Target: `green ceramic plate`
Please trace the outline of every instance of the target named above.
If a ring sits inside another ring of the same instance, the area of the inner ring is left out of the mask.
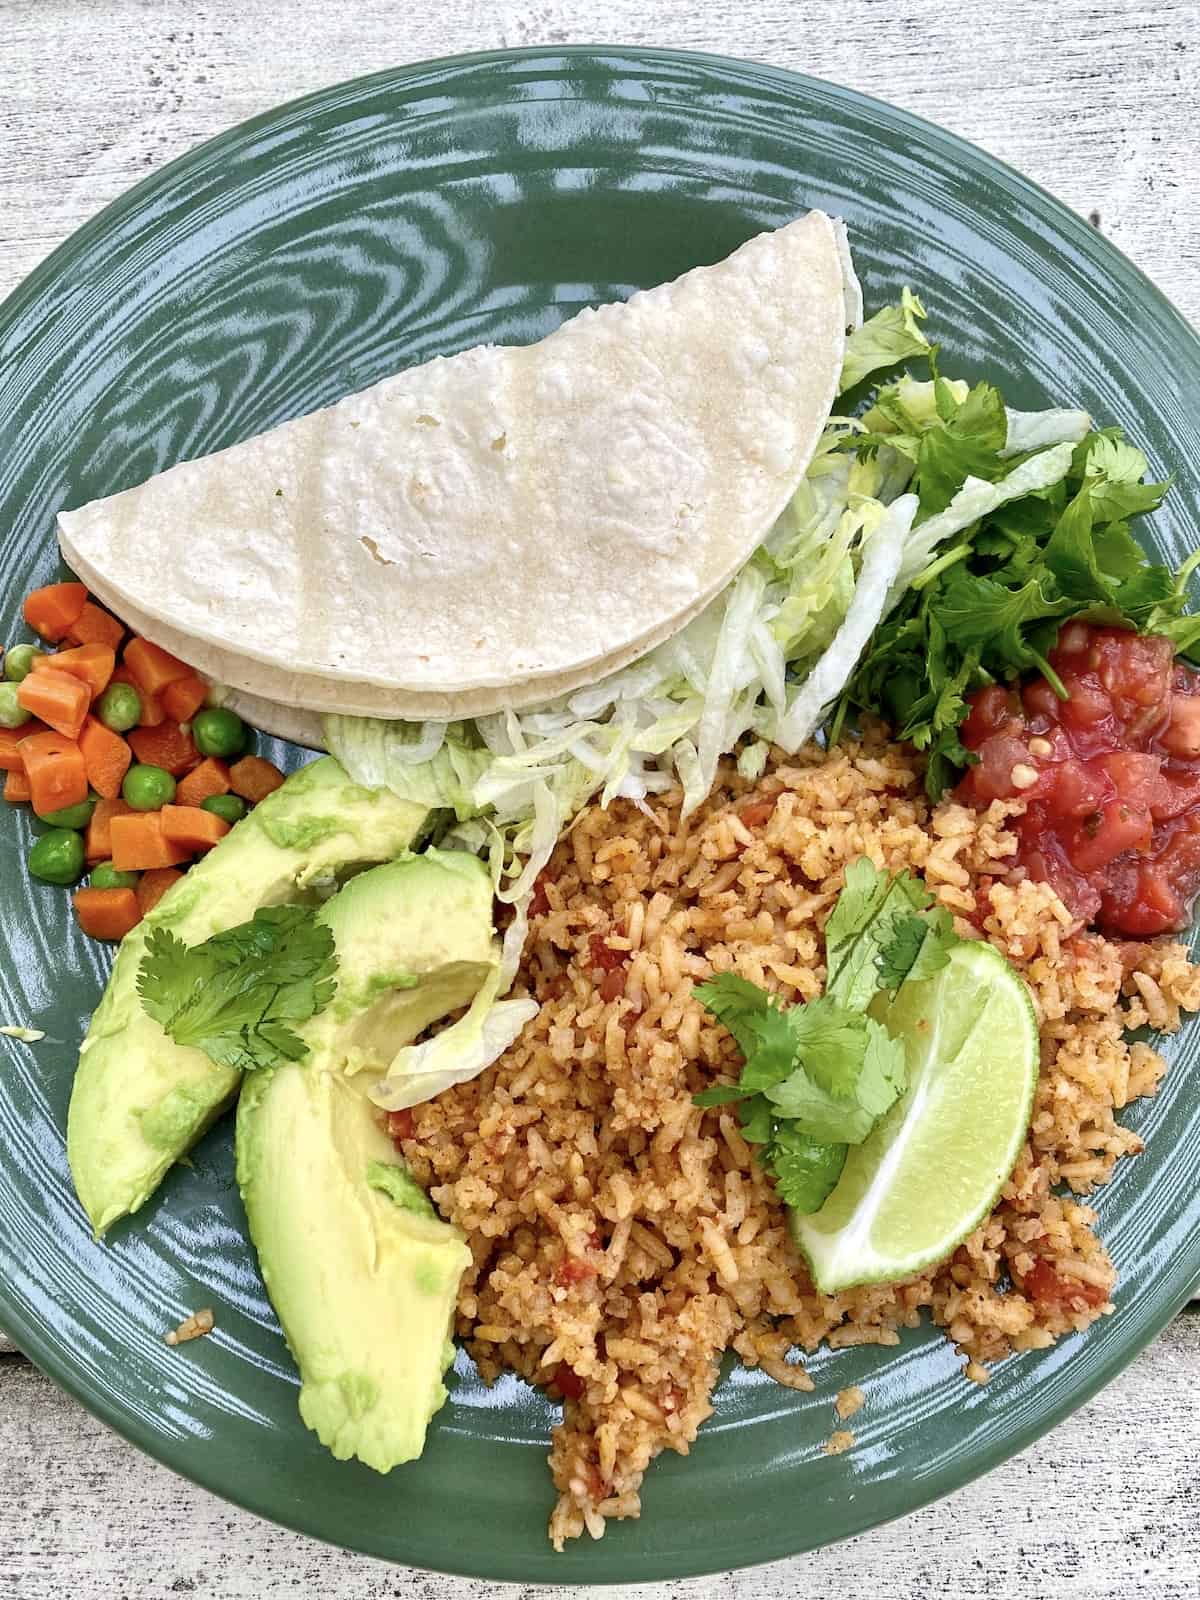
[[[950,371],[993,374],[1018,405],[1067,401],[1128,423],[1160,472],[1179,476],[1154,538],[1177,557],[1200,524],[1200,347],[1159,293],[1093,231],[1020,177],[940,130],[847,91],[755,65],[661,52],[540,50],[433,62],[330,89],[229,132],[144,182],[59,249],[0,310],[0,620],[12,638],[21,593],[55,571],[53,513],[330,401],[411,362],[485,340],[532,341],[587,303],[612,299],[723,256],[750,234],[817,204],[848,219],[869,306],[913,283],[925,298]],[[1200,1276],[1200,1104],[1188,1072],[1200,1051],[1197,1031],[1169,1045],[1175,1064],[1159,1099],[1129,1113],[1149,1147],[1100,1197],[1101,1229],[1122,1271],[1115,1317],[1043,1354],[1007,1361],[983,1390],[961,1380],[951,1347],[926,1329],[889,1351],[826,1352],[811,1363],[817,1391],[802,1396],[738,1369],[721,1382],[714,1416],[689,1459],[663,1458],[646,1478],[643,1519],[554,1558],[543,1533],[552,1498],[545,1458],[555,1407],[514,1380],[485,1390],[464,1358],[423,1460],[385,1479],[329,1458],[297,1421],[294,1378],[247,1245],[226,1127],[218,1128],[137,1219],[102,1249],[91,1243],[69,1189],[62,1139],[76,1044],[104,981],[105,955],[73,931],[67,894],[32,885],[21,864],[28,823],[10,815],[0,825],[0,901],[6,937],[0,1013],[47,1031],[35,1048],[0,1042],[0,1319],[45,1370],[140,1447],[212,1490],[291,1527],[383,1558],[496,1579],[613,1582],[675,1577],[776,1558],[855,1533],[952,1490],[1031,1441],[1107,1381],[1167,1321]],[[826,1458],[834,1391],[853,1380],[869,1393],[851,1453]],[[217,1307],[216,1335],[172,1352],[161,1335],[191,1308]]]

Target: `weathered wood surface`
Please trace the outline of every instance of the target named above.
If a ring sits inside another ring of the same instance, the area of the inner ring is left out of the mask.
[[[1200,159],[1200,7],[1195,0],[1062,0],[1053,8],[1028,0],[987,7],[968,0],[448,0],[429,7],[374,0],[0,0],[0,296],[94,212],[152,169],[232,123],[329,82],[431,55],[539,43],[600,42],[671,45],[748,56],[844,82],[941,122],[1018,167],[1099,225],[1195,322],[1200,322],[1200,226],[1194,202]],[[730,1600],[837,1593],[1025,1597],[1192,1596],[1200,1550],[1200,1311],[1188,1312],[1104,1394],[1025,1455],[946,1502],[840,1548],[721,1584]],[[207,1589],[227,1600],[409,1596],[441,1600],[492,1593],[492,1587],[426,1576],[331,1551],[235,1511],[142,1458],[39,1376],[0,1336],[0,1599],[148,1600]],[[701,1596],[712,1584],[663,1585],[660,1596]]]
[[[1034,1448],[948,1500],[836,1548],[727,1578],[605,1591],[628,1600],[835,1600],[1105,1600],[1135,1596],[1180,1600],[1197,1595],[1200,1557],[1200,1490],[1196,1478],[1200,1431],[1200,1311],[1190,1310],[1116,1382]],[[493,1593],[547,1600],[555,1591],[543,1586],[520,1591],[424,1574],[337,1552],[254,1519],[186,1483],[137,1453],[14,1356],[0,1359],[0,1597],[15,1600],[176,1600],[180,1594],[235,1600],[473,1600]],[[557,1593],[582,1600],[582,1589]]]

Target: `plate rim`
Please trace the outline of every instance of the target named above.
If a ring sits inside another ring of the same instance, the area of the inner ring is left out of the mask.
[[[1053,213],[1057,223],[1086,257],[1148,299],[1200,359],[1200,335],[1154,281],[1115,244],[1054,194],[972,141],[916,113],[833,80],[747,58],[661,46],[573,43],[528,45],[423,58],[328,84],[281,102],[197,142],[120,193],[63,240],[0,301],[0,339],[24,306],[58,278],[62,268],[108,227],[140,209],[144,199],[183,170],[267,128],[321,106],[332,108],[342,93],[353,99],[373,88],[403,87],[424,75],[517,64],[579,60],[647,67],[689,64],[726,80],[732,76],[785,90],[796,96],[874,114],[890,125],[968,161],[982,179],[1030,198]],[[702,1559],[667,1565],[648,1560],[646,1571],[634,1579],[594,1579],[572,1575],[570,1583],[599,1588],[614,1582],[646,1583],[751,1569],[794,1557],[863,1534],[948,1497],[1020,1453],[1082,1407],[1132,1363],[1200,1290],[1200,1251],[1193,1261],[1176,1260],[1160,1281],[1169,1291],[1154,1313],[1143,1320],[1134,1337],[1107,1355],[1065,1395],[999,1439],[983,1444],[966,1465],[958,1461],[951,1488],[934,1475],[920,1481],[902,1507],[883,1516],[857,1503],[835,1540],[807,1543],[784,1531],[760,1556],[730,1568]],[[445,1564],[427,1568],[352,1541],[315,1532],[281,1509],[264,1510],[256,1496],[204,1474],[202,1451],[194,1468],[176,1465],[155,1445],[159,1437],[75,1373],[64,1341],[10,1298],[5,1280],[0,1277],[0,1319],[26,1359],[113,1431],[167,1470],[251,1514],[319,1542],[412,1569],[486,1581],[555,1583],[540,1569],[503,1562],[501,1571],[455,1560],[450,1550]]]

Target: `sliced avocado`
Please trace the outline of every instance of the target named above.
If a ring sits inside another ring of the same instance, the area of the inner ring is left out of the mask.
[[[382,1473],[421,1454],[429,1420],[445,1399],[444,1374],[453,1354],[449,1334],[457,1286],[472,1256],[459,1231],[438,1219],[427,1197],[397,1156],[380,1113],[366,1097],[364,1067],[382,1068],[427,1025],[470,1000],[499,959],[491,921],[491,884],[482,862],[460,853],[434,851],[368,871],[348,884],[318,914],[335,932],[339,989],[328,1008],[298,1029],[310,1052],[303,1061],[251,1074],[241,1093],[237,1119],[237,1174],[262,1275],[301,1374],[300,1415],[338,1459],[356,1457]]]
[[[300,1029],[314,1059],[351,1073],[365,1069],[383,1073],[400,1047],[447,1013],[470,1002],[498,960],[492,923],[492,885],[487,868],[478,858],[460,851],[433,850],[370,870],[353,879],[322,908],[319,919],[331,928],[337,953],[337,987],[331,1004]]]
[[[336,760],[324,757],[296,773],[225,836],[122,942],[105,992],[83,1043],[70,1104],[67,1149],[76,1191],[98,1236],[151,1197],[167,1171],[232,1101],[239,1076],[196,1049],[176,1045],[142,1007],[135,984],[149,930],[167,925],[187,943],[196,943],[249,919],[259,907],[312,898],[347,874],[394,857],[409,848],[427,824],[426,808],[352,784]]]

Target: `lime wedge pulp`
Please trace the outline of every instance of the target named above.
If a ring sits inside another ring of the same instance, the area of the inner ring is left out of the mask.
[[[870,1011],[905,1043],[909,1087],[862,1144],[850,1149],[839,1182],[816,1214],[790,1214],[792,1236],[808,1262],[818,1290],[832,1294],[857,1285],[906,1278],[947,1257],[986,1217],[1016,1162],[1030,1119],[1039,1065],[1039,1037],[1033,1006],[1025,985],[999,953],[984,942],[956,945],[946,966],[930,980],[904,985],[892,1003],[877,1001]]]

